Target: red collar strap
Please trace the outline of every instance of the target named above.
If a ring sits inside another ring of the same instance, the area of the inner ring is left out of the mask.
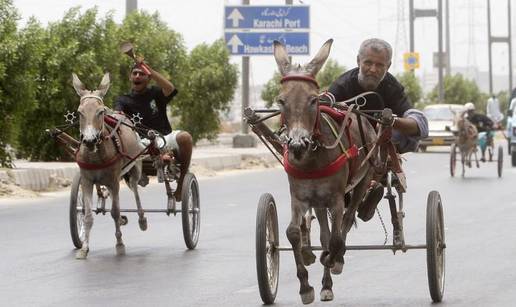
[[[81,169],[92,170],[98,170],[110,167],[111,166],[121,159],[122,155],[119,153],[109,160],[103,163],[98,164],[94,163],[90,163],[79,160],[78,155],[79,151],[77,151],[76,154],[75,158],[76,162],[79,166]]]
[[[357,146],[354,144],[349,148],[341,155],[334,161],[329,164],[325,168],[311,171],[307,171],[301,170],[292,165],[288,161],[288,150],[284,150],[284,169],[289,175],[298,179],[316,179],[326,177],[333,175],[339,171],[349,160],[354,158],[358,156],[359,151]]]
[[[317,90],[318,89],[320,88],[318,83],[314,77],[308,75],[294,74],[292,75],[287,75],[282,77],[280,81],[280,83],[282,83],[286,81],[307,81],[312,83],[317,86]]]

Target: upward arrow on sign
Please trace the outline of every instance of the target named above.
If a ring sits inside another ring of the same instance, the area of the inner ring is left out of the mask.
[[[233,20],[232,21],[232,26],[234,27],[238,27],[239,25],[239,20],[244,20],[244,18],[241,13],[240,13],[238,9],[235,8],[228,16],[227,19]]]
[[[228,42],[227,45],[231,46],[232,48],[232,53],[238,53],[238,46],[239,46],[243,45],[242,41],[239,38],[235,33]]]

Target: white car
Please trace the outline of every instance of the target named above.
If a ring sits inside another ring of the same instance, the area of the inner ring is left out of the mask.
[[[429,128],[429,136],[426,138],[420,141],[419,149],[422,151],[426,151],[427,146],[450,146],[455,140],[455,136],[454,132],[457,130],[454,124],[454,119],[455,115],[465,110],[464,105],[456,104],[433,104],[425,107],[423,111],[428,120]]]

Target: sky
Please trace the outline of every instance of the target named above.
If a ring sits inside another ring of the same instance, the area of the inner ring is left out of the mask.
[[[403,72],[402,54],[409,50],[408,0],[293,0],[294,4],[310,5],[311,22],[310,37],[310,56],[295,56],[292,61],[303,64],[309,62],[326,40],[333,37],[334,42],[330,56],[349,69],[356,66],[356,55],[360,44],[365,38],[376,37],[382,38],[390,42],[394,49],[393,62],[389,72],[394,73]],[[241,0],[138,0],[138,9],[150,12],[158,11],[162,19],[174,30],[182,34],[187,48],[190,50],[200,43],[210,43],[224,35],[223,21],[224,5],[241,5]],[[452,67],[460,67],[473,66],[482,71],[488,71],[487,21],[486,0],[450,0],[450,23],[451,59]],[[72,7],[80,6],[84,10],[96,6],[101,16],[109,12],[113,13],[115,21],[121,22],[125,14],[125,0],[14,0],[14,4],[21,15],[20,26],[22,27],[31,15],[44,24],[61,19],[66,11]],[[438,51],[436,18],[417,18],[415,24],[415,48],[420,54],[422,67],[415,72],[419,77],[437,72],[432,66],[432,53]],[[263,84],[269,80],[277,67],[272,56],[252,56],[251,61],[250,85]],[[491,19],[492,35],[500,36],[507,35],[507,0],[491,0]],[[494,44],[493,49],[493,73],[499,75],[508,75],[508,49],[505,44]],[[437,9],[437,0],[415,0],[415,8],[420,9]],[[282,5],[286,1],[270,0],[250,0],[251,5]],[[241,57],[232,56],[231,62],[241,65]],[[516,32],[514,28],[516,21],[512,20],[513,36]],[[512,11],[513,17],[515,8],[513,3]]]

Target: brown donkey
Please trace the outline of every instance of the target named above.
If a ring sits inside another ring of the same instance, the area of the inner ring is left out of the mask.
[[[93,91],[87,90],[84,85],[74,73],[73,76],[73,85],[75,90],[80,97],[80,104],[77,110],[80,116],[80,146],[76,155],[76,160],[80,168],[81,184],[84,208],[84,214],[81,232],[82,247],[77,251],[76,259],[86,259],[89,249],[89,235],[93,224],[92,205],[92,195],[94,183],[106,186],[112,198],[111,215],[115,222],[116,254],[125,254],[125,249],[120,228],[122,221],[120,214],[119,200],[120,178],[125,174],[126,182],[134,194],[138,210],[140,230],[147,230],[147,222],[141,205],[137,187],[141,174],[141,160],[134,159],[143,149],[139,138],[134,130],[129,127],[133,124],[121,114],[115,114],[104,105],[103,98],[107,92],[110,84],[109,75],[105,74],[97,90]],[[114,129],[105,124],[105,116],[108,116],[117,123]]]
[[[376,140],[375,130],[367,120],[360,121],[365,137],[361,138],[357,118],[354,113],[348,111],[343,122],[348,126],[346,133],[333,119],[322,112],[319,103],[319,87],[315,79],[316,75],[327,59],[333,40],[328,40],[322,47],[312,61],[303,67],[291,65],[285,46],[278,42],[274,42],[274,56],[282,76],[280,93],[277,99],[281,112],[282,121],[286,128],[285,135],[286,139],[284,161],[288,175],[291,199],[291,220],[286,232],[288,239],[292,246],[300,285],[300,295],[304,305],[314,301],[314,290],[308,282],[308,273],[305,266],[313,262],[314,257],[307,245],[307,219],[303,218],[310,208],[314,208],[320,227],[320,238],[323,249],[320,260],[324,267],[324,273],[322,281],[321,300],[326,301],[333,299],[331,273],[338,274],[343,270],[346,234],[354,223],[356,211],[365,194],[373,174],[373,168],[370,163],[361,163],[366,157],[365,144],[373,144]],[[334,146],[338,137],[340,137],[341,146]],[[331,167],[338,163],[339,167]],[[331,222],[331,232],[329,226]]]

